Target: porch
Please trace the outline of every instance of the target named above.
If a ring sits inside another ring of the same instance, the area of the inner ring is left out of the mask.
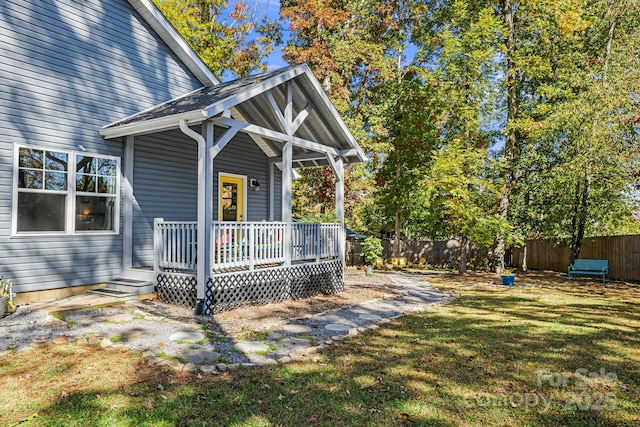
[[[287,223],[277,222],[215,222],[211,225],[211,231],[213,246],[209,254],[212,274],[218,274],[237,271],[251,271],[262,268],[285,266],[286,264],[340,259],[341,225],[337,223],[292,223],[289,231]],[[197,222],[185,222],[165,221],[161,218],[157,218],[154,223],[154,270],[156,274],[167,271],[176,272],[197,272]],[[291,235],[291,251],[288,251],[284,244],[285,232]]]
[[[124,142],[123,249],[123,277],[131,278],[153,263],[153,278],[158,297],[168,302],[196,308],[196,312],[208,314],[241,305],[273,302],[325,292],[340,291],[343,287],[345,166],[366,160],[364,154],[307,66],[302,64],[201,89],[108,125],[100,130],[103,137]],[[335,216],[338,224],[296,224],[292,217],[293,169],[319,166],[329,167],[335,176]]]
[[[210,278],[207,283],[201,309],[206,315],[249,304],[261,304],[281,301],[288,298],[300,298],[322,293],[340,292],[343,288],[342,274],[343,262],[343,231],[340,223],[237,222],[215,221],[210,228],[212,245],[207,260],[210,266]],[[197,304],[196,291],[198,263],[197,222],[166,221],[157,217],[154,222],[154,273],[156,290],[160,299],[175,304],[193,307]],[[288,246],[284,245],[287,240],[292,243]]]

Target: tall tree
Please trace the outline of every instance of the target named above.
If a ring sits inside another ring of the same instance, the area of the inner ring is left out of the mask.
[[[630,203],[629,192],[640,164],[638,127],[630,119],[634,116],[637,106],[633,98],[640,86],[640,56],[637,23],[640,18],[640,9],[636,0],[631,1],[582,3],[580,10],[564,11],[557,23],[566,31],[565,37],[574,41],[574,73],[559,75],[555,87],[566,88],[561,99],[554,103],[538,134],[548,144],[554,145],[545,187],[552,205],[544,217],[544,230],[553,237],[569,239],[571,246],[571,262],[579,257],[584,236],[611,233],[618,227],[626,227],[632,217],[634,207]]]
[[[155,4],[218,78],[222,78],[224,73],[230,73],[238,77],[249,75],[253,71],[266,69],[265,58],[273,51],[274,45],[281,42],[280,26],[276,22],[262,15],[257,3],[251,7],[248,2],[241,0],[232,4],[230,13],[226,13],[229,5],[228,0],[153,0]]]
[[[376,104],[374,91],[390,82],[398,83],[402,80],[407,62],[404,57],[406,47],[409,42],[413,25],[421,19],[419,2],[408,0],[385,1],[381,0],[364,0],[357,2],[348,2],[333,0],[306,1],[302,0],[282,0],[281,5],[281,17],[288,25],[291,32],[291,38],[284,50],[284,57],[291,63],[307,62],[353,133],[374,162],[385,158],[390,148],[389,141],[375,136],[388,132],[383,127],[380,111],[385,106]],[[374,188],[373,173],[378,166],[357,166],[348,171],[345,181],[351,190],[345,200],[347,211],[361,213],[363,206],[373,206],[363,202],[363,193]],[[318,174],[313,171],[302,171],[302,180],[311,182],[316,180]],[[322,200],[322,194],[329,191],[318,188],[317,198]],[[356,220],[354,226],[363,226],[361,220]],[[309,188],[309,184],[298,187]]]
[[[460,248],[460,257],[458,261],[458,272],[462,274],[466,273],[467,256],[470,244],[485,247],[493,243],[498,234],[509,235],[509,225],[506,219],[500,217],[499,206],[495,203],[500,197],[500,180],[490,174],[501,171],[496,160],[487,158],[486,149],[470,147],[461,139],[456,139],[442,149],[434,150],[432,166],[423,179],[424,197],[423,202],[428,208],[430,218],[422,223],[422,227],[431,227],[430,234],[436,237],[458,237]]]
[[[421,215],[421,205],[416,201],[423,185],[424,175],[430,167],[432,150],[439,145],[439,130],[437,123],[440,101],[432,86],[420,79],[416,70],[405,74],[401,82],[391,82],[374,93],[381,112],[380,128],[385,130],[374,136],[389,145],[389,150],[376,174],[376,188],[374,194],[377,205],[382,216],[393,220],[393,229],[396,237],[392,255],[400,257],[399,248],[400,237],[402,233],[419,233],[423,230],[414,220]]]

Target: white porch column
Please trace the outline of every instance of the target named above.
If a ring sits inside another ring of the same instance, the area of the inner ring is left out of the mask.
[[[292,197],[292,180],[293,176],[292,159],[292,144],[290,140],[283,146],[282,159],[283,164],[282,173],[282,220],[286,225],[283,242],[285,250],[285,265],[291,265],[292,253]]]
[[[284,238],[285,258],[285,265],[291,265],[292,255],[292,190],[293,170],[292,166],[293,150],[293,143],[292,139],[293,130],[292,126],[293,116],[292,86],[291,81],[286,81],[286,103],[283,116],[286,133],[288,137],[283,147],[282,154],[282,220],[286,225],[286,230]]]
[[[345,226],[344,201],[344,166],[342,158],[338,158],[335,162],[336,183],[335,194],[335,211],[336,217],[340,224],[340,229],[338,243],[338,250],[339,258],[344,264],[345,260],[346,233]]]
[[[211,275],[211,230],[213,218],[213,175],[214,127],[213,123],[207,121],[202,124],[202,135],[204,143],[198,143],[198,194],[197,237],[198,241],[197,250],[197,300],[204,300],[205,286]]]
[[[133,235],[133,195],[134,151],[134,136],[125,136],[123,175],[124,180],[123,221],[122,233],[123,241],[123,276],[125,276],[125,271],[132,269]]]

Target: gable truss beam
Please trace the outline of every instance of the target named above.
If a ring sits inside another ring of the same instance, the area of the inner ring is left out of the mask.
[[[340,156],[339,152],[333,148],[305,139],[289,135],[237,120],[225,118],[216,118],[212,120],[217,124],[229,127],[238,127],[242,132],[253,133],[277,141],[287,143],[285,142],[291,141],[296,146],[312,151],[330,154],[334,156]]]
[[[266,156],[270,158],[279,156],[272,147],[263,138],[256,134],[249,134],[249,136],[256,144],[262,151]],[[229,115],[227,116],[223,114],[223,117],[232,118],[232,114],[236,117],[243,121],[246,121],[245,117],[239,112],[237,108],[234,107],[229,110]]]
[[[326,158],[335,176],[335,177],[338,182],[342,180],[342,172],[339,168],[337,163],[333,156],[327,153],[325,154]]]
[[[290,128],[291,134],[294,134],[313,110],[313,107],[309,104],[307,104],[305,108],[298,114],[295,120],[291,123],[291,127]]]
[[[330,131],[326,124],[320,115],[318,115],[316,125],[318,125],[327,136],[327,137],[331,138],[334,133]],[[299,85],[296,80],[292,80],[292,84],[294,88],[302,94],[305,99],[310,99],[310,97],[303,87]],[[299,124],[302,125],[302,123]]]
[[[275,115],[283,131],[286,132],[288,127],[284,116],[271,91],[272,90],[266,91],[266,95],[272,108]]]
[[[313,108],[311,104],[307,104],[303,110],[289,123],[282,112],[271,90],[266,92],[266,95],[282,130],[286,133],[293,135],[299,128],[307,117],[313,112]],[[292,102],[289,98],[289,85],[287,85],[287,108],[291,107],[292,111]]]

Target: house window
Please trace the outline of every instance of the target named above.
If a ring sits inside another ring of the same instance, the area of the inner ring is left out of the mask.
[[[67,196],[68,154],[61,152],[23,148],[19,148],[17,227],[17,232],[66,232],[66,213]]]
[[[94,230],[115,231],[116,202],[117,184],[117,163],[115,159],[110,159],[80,155],[76,155],[76,186],[75,209],[76,214],[75,231]]]
[[[119,161],[116,157],[92,156],[79,153],[20,147],[18,151],[17,168],[15,233],[66,233],[98,231],[117,232],[118,215]]]

